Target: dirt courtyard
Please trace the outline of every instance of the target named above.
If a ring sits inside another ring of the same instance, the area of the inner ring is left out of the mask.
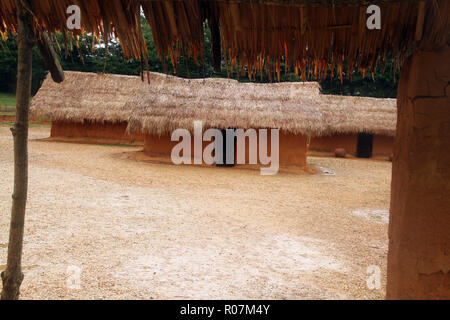
[[[29,197],[27,209],[23,264],[25,277],[21,290],[23,299],[339,299],[383,299],[385,294],[388,214],[390,195],[391,162],[383,161],[309,157],[307,163],[321,167],[330,174],[300,175],[283,173],[273,176],[262,176],[255,170],[177,166],[134,161],[126,157],[141,148],[35,141],[49,135],[49,128],[31,128],[29,148]],[[13,181],[13,140],[8,126],[0,126],[0,270],[5,268]],[[367,284],[369,266],[380,267],[381,289],[370,290]]]

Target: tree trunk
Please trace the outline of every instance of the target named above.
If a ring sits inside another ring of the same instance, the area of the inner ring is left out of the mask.
[[[3,282],[3,288],[1,294],[1,300],[7,300],[18,299],[20,293],[19,289],[23,279],[23,275],[21,267],[24,227],[28,180],[28,152],[27,148],[28,132],[28,119],[31,88],[32,64],[32,49],[34,45],[34,40],[33,19],[31,13],[22,5],[25,4],[30,8],[30,1],[17,0],[16,3],[19,28],[17,40],[18,44],[18,70],[16,100],[16,121],[14,126],[11,130],[14,138],[14,191],[12,197],[12,204],[10,230],[7,263],[6,269],[1,275]]]

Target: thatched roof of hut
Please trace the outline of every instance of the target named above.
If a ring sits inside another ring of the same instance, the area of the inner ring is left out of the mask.
[[[222,53],[230,64],[235,66],[238,60],[240,67],[246,67],[252,77],[257,70],[280,74],[280,61],[284,61],[305,77],[312,75],[320,77],[325,75],[328,69],[342,76],[342,58],[348,58],[348,68],[373,71],[379,58],[391,53],[399,62],[416,48],[439,47],[450,42],[450,0],[415,1],[411,0],[207,0],[154,1],[150,0],[31,0],[31,10],[37,24],[36,31],[66,31],[76,37],[85,31],[107,39],[114,35],[120,39],[125,54],[137,58],[146,58],[148,52],[143,38],[140,23],[141,8],[151,27],[158,51],[162,55],[170,55],[175,65],[181,52],[186,52],[195,58],[203,51],[203,21],[217,21],[220,26]],[[5,36],[8,31],[16,32],[17,28],[15,0],[2,0],[0,7],[0,34]],[[67,19],[66,8],[75,3],[82,9],[82,30],[67,30]],[[369,4],[380,5],[382,16],[380,30],[369,30],[366,26],[367,15],[366,9]]]
[[[331,135],[335,133],[355,133],[364,132],[383,135],[395,136],[397,120],[397,106],[396,99],[387,99],[364,97],[349,96],[329,95],[320,95],[320,107],[322,114],[322,121],[325,127],[324,132],[325,135]]]
[[[172,131],[177,128],[185,128],[193,130],[193,120],[201,120],[206,128],[280,128],[287,132],[305,134],[313,136],[331,135],[335,133],[353,133],[364,132],[395,136],[397,116],[396,99],[387,99],[319,94],[319,84],[315,82],[287,82],[271,84],[240,83],[233,80],[212,79],[198,80],[187,80],[174,77],[161,77],[157,84],[153,79],[151,87],[141,86],[142,91],[127,102],[127,107],[136,109],[129,118],[129,130],[133,132],[155,133],[159,134]]]
[[[220,79],[202,79],[190,80],[169,76],[159,76],[152,74],[150,86],[141,86],[141,92],[128,102],[127,106],[135,109],[129,120],[129,130],[136,132],[147,132],[161,134],[179,128],[193,129],[193,120],[202,120],[204,128],[218,128],[222,129],[232,127],[245,129],[250,128],[279,128],[293,133],[316,134],[322,132],[321,115],[317,101],[319,94],[319,84],[315,82],[289,82],[270,84],[240,83],[234,80]]]
[[[61,83],[54,82],[48,74],[37,94],[33,97],[30,109],[32,115],[61,121],[82,122],[88,120],[101,122],[106,121],[115,123],[116,122],[128,121],[133,109],[131,108],[125,108],[125,104],[139,91],[139,87],[143,84],[139,77],[107,74],[102,74],[75,72],[66,71],[65,74],[65,80]]]
[[[129,122],[128,131],[160,134],[167,133],[178,128],[192,129],[194,120],[201,120],[205,128],[279,128],[288,132],[305,134],[314,136],[332,134],[336,132],[367,132],[394,135],[396,124],[396,101],[392,99],[381,99],[358,97],[319,95],[319,84],[315,82],[289,82],[270,84],[240,83],[235,80],[223,79],[185,79],[157,73],[150,73],[150,84],[141,81],[139,77],[73,72],[66,72],[66,80],[60,84],[54,83],[48,76],[32,102],[31,111],[34,116],[48,117],[53,120],[79,122],[88,121]]]
[[[153,72],[149,73],[151,85],[137,77],[75,72],[66,72],[66,80],[58,85],[48,76],[32,101],[31,112],[33,116],[48,117],[54,120],[64,120],[76,122],[90,121],[109,122],[129,121],[129,130],[163,134],[177,128],[192,129],[194,120],[201,120],[205,127],[225,128],[232,127],[247,128],[278,127],[291,132],[310,134],[321,132],[321,116],[317,102],[320,85],[315,82],[301,82],[266,84],[240,83],[235,80],[214,78],[210,79],[185,79]]]

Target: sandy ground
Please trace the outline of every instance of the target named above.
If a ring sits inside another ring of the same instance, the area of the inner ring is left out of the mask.
[[[27,212],[23,262],[25,277],[22,287],[22,299],[153,299],[180,298],[295,299],[384,298],[385,292],[388,209],[389,205],[391,164],[385,161],[336,159],[309,157],[309,164],[320,166],[332,174],[305,175],[285,174],[262,176],[255,170],[177,166],[133,161],[126,157],[140,148],[46,142],[34,140],[49,135],[49,128],[32,128],[30,132],[30,156],[29,199]],[[0,269],[5,268],[13,178],[13,143],[8,127],[0,125]],[[369,276],[366,269],[373,264],[381,269],[381,289],[369,290],[366,282]]]

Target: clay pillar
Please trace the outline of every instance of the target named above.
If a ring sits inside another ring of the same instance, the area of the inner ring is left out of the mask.
[[[389,243],[387,285],[387,299],[450,299],[450,84],[450,47],[446,47],[432,52],[421,51],[417,53],[405,63],[401,75],[398,94],[398,116],[397,133],[394,149],[389,234]]]

